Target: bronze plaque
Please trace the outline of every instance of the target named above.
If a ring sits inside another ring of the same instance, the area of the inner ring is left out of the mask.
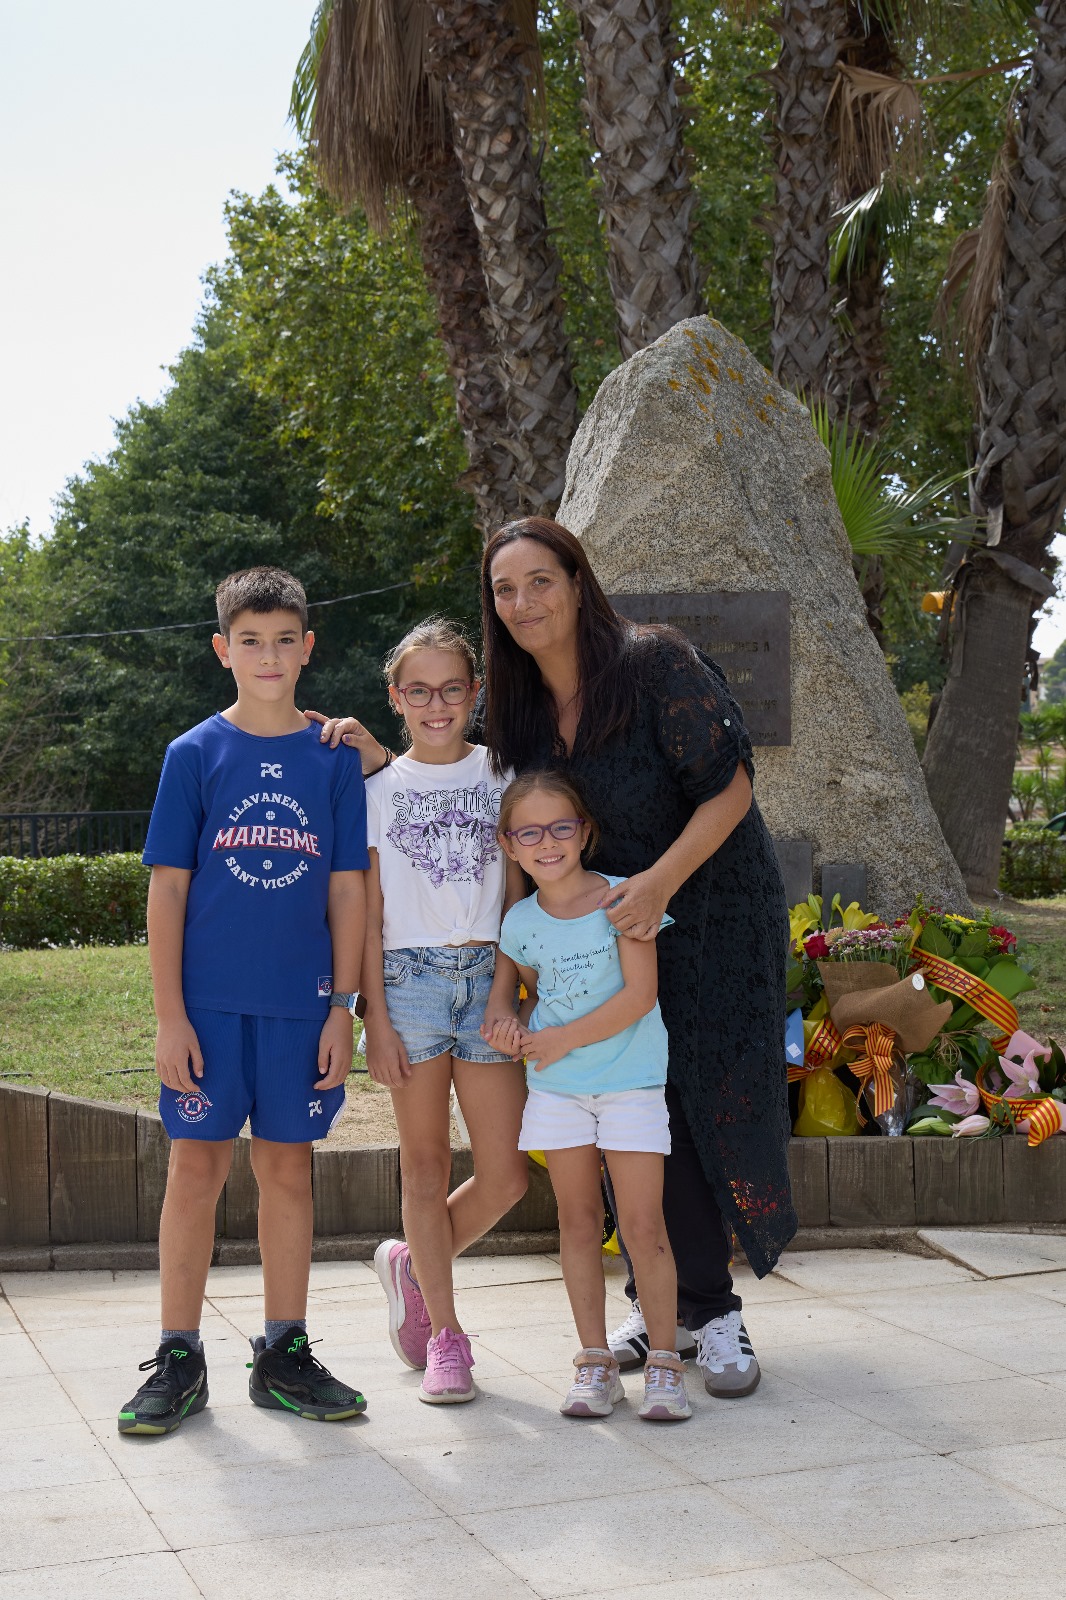
[[[720,666],[742,711],[753,745],[786,746],[791,744],[790,665],[790,595],[785,590],[654,594],[622,594],[609,597],[616,610],[635,621],[674,625]]]

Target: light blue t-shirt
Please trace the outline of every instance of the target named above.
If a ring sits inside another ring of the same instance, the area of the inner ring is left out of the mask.
[[[513,906],[504,917],[499,948],[518,964],[536,971],[538,1000],[529,1022],[531,1030],[568,1023],[598,1008],[625,987],[617,945],[620,936],[602,908],[574,919],[559,919],[542,910],[536,893]],[[657,1001],[651,1011],[614,1037],[575,1049],[541,1072],[527,1066],[528,1087],[558,1094],[590,1095],[661,1086],[667,1080],[668,1038]],[[624,879],[601,874],[612,888]],[[664,915],[661,927],[668,927],[674,919]]]

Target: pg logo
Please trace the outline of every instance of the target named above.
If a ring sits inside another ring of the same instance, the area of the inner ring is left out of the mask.
[[[281,779],[283,775],[282,766],[280,763],[267,763],[261,763],[261,778],[269,777]]]

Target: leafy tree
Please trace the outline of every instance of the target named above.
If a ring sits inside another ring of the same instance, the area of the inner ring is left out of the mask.
[[[0,810],[72,809],[81,801],[84,786],[75,775],[59,769],[51,758],[61,703],[61,685],[47,655],[38,645],[20,641],[46,631],[52,625],[45,552],[31,537],[27,527],[19,527],[0,537],[0,714]]]
[[[1045,700],[1053,705],[1066,701],[1066,638],[1064,638],[1040,674]]]
[[[323,452],[296,419],[249,385],[232,308],[219,300],[204,315],[197,340],[174,365],[172,387],[157,405],[136,407],[118,426],[115,451],[69,485],[54,534],[42,551],[55,632],[108,631],[202,621],[199,627],[37,645],[60,691],[48,762],[97,809],[145,807],[152,802],[162,751],[170,738],[228,702],[232,691],[209,649],[214,586],[229,571],[261,562],[287,565],[300,576],[313,602],[408,580],[412,571],[442,574],[442,558],[473,555],[478,541],[469,524],[447,526],[440,505],[405,504],[393,512],[367,492],[335,514],[322,515]],[[472,610],[471,574],[457,579],[395,590],[362,603],[349,602],[310,613],[320,637],[302,685],[305,704],[358,706],[379,733],[392,731],[377,668],[383,652],[413,617],[435,604],[461,614]],[[362,419],[381,444],[407,418]],[[431,427],[432,402],[420,420]]]

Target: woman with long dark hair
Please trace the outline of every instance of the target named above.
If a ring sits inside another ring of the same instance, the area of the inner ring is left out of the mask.
[[[498,768],[559,767],[576,781],[602,828],[596,870],[626,879],[603,899],[610,921],[632,938],[655,938],[668,905],[675,925],[659,935],[660,1004],[669,1036],[668,1096],[672,1150],[666,1162],[664,1213],[678,1268],[681,1353],[696,1352],[709,1392],[730,1397],[751,1392],[760,1377],[729,1272],[733,1231],[757,1275],[767,1274],[796,1229],[787,1170],[788,1123],[783,1052],[788,911],[773,846],[751,792],[751,742],[721,673],[674,630],[637,625],[615,612],[595,578],[579,540],[548,518],[532,517],[505,525],[489,540],[482,562],[482,605],[486,685],[479,732]],[[631,1281],[632,1314],[610,1341],[622,1365],[637,1366],[647,1353],[647,1335]]]
[[[787,1169],[788,1124],[784,1055],[787,905],[773,847],[752,793],[752,746],[722,673],[673,629],[635,625],[613,609],[595,578],[581,544],[567,529],[547,518],[531,517],[505,525],[488,541],[481,568],[486,688],[475,712],[478,738],[489,747],[496,770],[555,767],[573,777],[602,828],[595,869],[622,879],[602,902],[615,928],[632,938],[655,938],[667,906],[675,924],[659,935],[659,1003],[669,1036],[668,1099],[672,1151],[665,1163],[663,1208],[678,1271],[679,1353],[697,1355],[709,1393],[729,1398],[752,1392],[760,1378],[729,1269],[734,1231],[758,1277],[769,1272],[796,1229]],[[649,1344],[631,1273],[627,1290],[634,1308],[609,1343],[624,1369],[643,1364]],[[358,723],[328,724],[323,735],[358,745],[370,770],[388,757]]]

